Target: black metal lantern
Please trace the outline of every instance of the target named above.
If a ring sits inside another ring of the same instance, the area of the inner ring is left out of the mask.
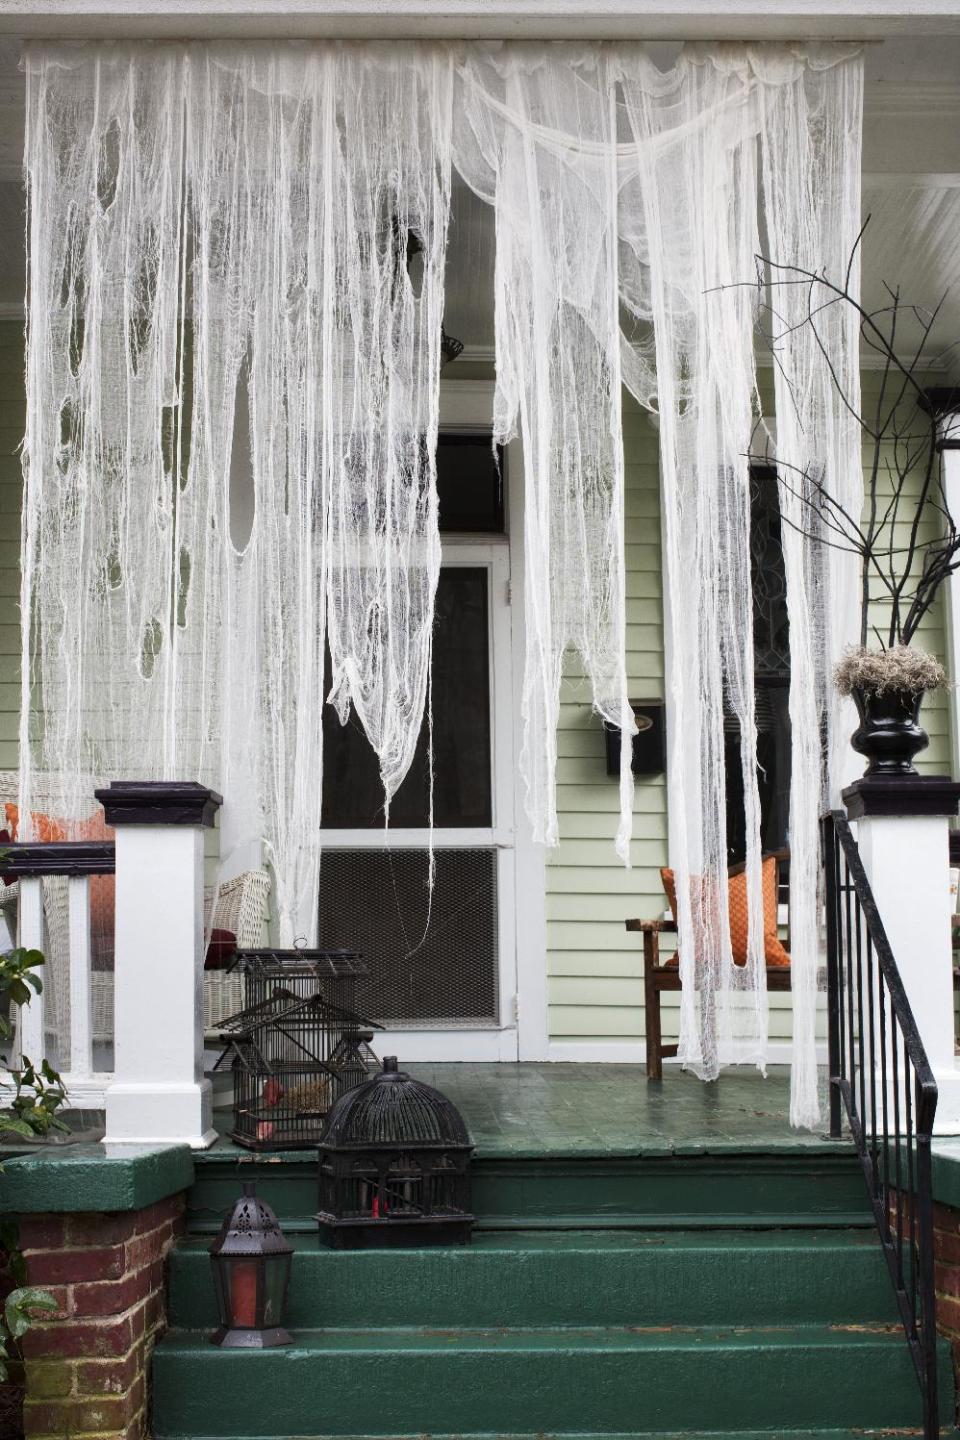
[[[387,1057],[381,1074],[343,1095],[332,1105],[319,1147],[320,1237],[336,1248],[468,1243],[474,1221],[470,1208],[470,1158],[473,1150],[462,1116],[443,1094],[398,1070],[396,1057]]]
[[[227,1348],[268,1348],[292,1343],[290,1335],[281,1323],[285,1306],[293,1248],[286,1239],[271,1208],[256,1197],[254,1182],[244,1182],[242,1195],[209,1250],[213,1272],[220,1322],[220,1326],[211,1337],[211,1343]]]

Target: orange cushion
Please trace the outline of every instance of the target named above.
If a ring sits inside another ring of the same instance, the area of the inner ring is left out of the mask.
[[[89,885],[93,968],[97,970],[112,969],[114,942],[115,876],[109,875],[91,875]],[[34,812],[32,816],[35,838],[42,842],[65,841],[68,837],[68,826],[63,822],[44,814]],[[98,807],[96,814],[75,826],[75,839],[112,840],[115,832],[106,825],[102,809]],[[16,804],[6,803],[5,809],[7,824],[15,840],[19,821],[19,809]]]
[[[32,812],[32,821],[35,840],[44,843],[61,842],[66,840],[67,832],[63,823],[42,813]],[[7,826],[14,841],[16,840],[19,822],[19,807],[14,803],[6,802],[5,809]]]
[[[766,966],[773,968],[789,966],[790,957],[777,934],[778,903],[777,886],[777,861],[773,856],[762,860],[761,873],[764,932],[764,953]],[[728,903],[733,961],[740,966],[746,965],[747,957],[748,931],[747,882],[745,870],[728,878]],[[664,867],[659,872],[675,923],[677,919],[675,877],[672,869]]]
[[[94,958],[94,969],[113,969],[115,922],[115,876],[111,874],[90,876],[89,884],[91,935]],[[78,826],[78,839],[114,841],[115,835],[113,828],[106,825],[103,809],[98,807],[96,813]]]

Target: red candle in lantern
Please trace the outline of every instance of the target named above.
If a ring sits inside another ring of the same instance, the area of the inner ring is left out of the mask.
[[[232,1322],[235,1327],[256,1328],[257,1277],[258,1264],[256,1260],[234,1260],[231,1267],[231,1297]]]
[[[213,1344],[230,1348],[266,1348],[292,1343],[281,1323],[293,1253],[292,1247],[283,1235],[273,1210],[256,1196],[254,1182],[244,1181],[243,1192],[210,1248],[220,1325],[211,1338]]]

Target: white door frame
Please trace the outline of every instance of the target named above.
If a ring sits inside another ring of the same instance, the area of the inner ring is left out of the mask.
[[[388,1027],[377,1048],[394,1047],[403,1059],[413,1061],[508,1061],[546,1057],[546,944],[544,859],[541,848],[534,845],[525,813],[517,763],[521,734],[519,697],[522,692],[523,655],[522,456],[520,444],[510,444],[506,461],[506,534],[444,535],[442,566],[486,568],[488,577],[491,730],[492,826],[434,829],[435,850],[493,848],[497,856],[497,886],[500,1019],[499,1026],[408,1029]],[[444,381],[441,386],[441,430],[490,431],[493,399],[492,381]],[[426,849],[429,833],[422,828],[323,830],[323,849]]]

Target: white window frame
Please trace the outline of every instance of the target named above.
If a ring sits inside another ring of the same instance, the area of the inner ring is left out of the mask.
[[[478,1059],[516,1059],[516,988],[515,883],[512,767],[513,763],[511,645],[509,589],[510,577],[508,537],[444,535],[442,569],[483,569],[487,576],[489,686],[491,729],[491,826],[434,827],[433,844],[435,851],[494,849],[496,856],[498,931],[498,964],[499,1024],[472,1028],[468,1021],[454,1029],[388,1027],[389,1042],[406,1060]],[[322,831],[323,852],[353,850],[426,851],[431,835],[425,827],[396,827],[357,829],[326,829]]]

